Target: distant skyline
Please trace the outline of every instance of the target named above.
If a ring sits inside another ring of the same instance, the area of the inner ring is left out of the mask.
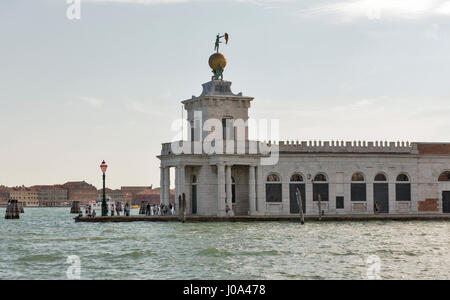
[[[0,183],[7,186],[49,184],[85,180],[97,187],[102,187],[100,165],[103,159],[108,163],[107,186],[115,189],[125,185],[159,186],[159,161],[156,157],[163,142],[170,142],[174,134],[169,128],[173,120],[181,117],[181,101],[201,93],[201,84],[210,80],[211,73],[206,60],[213,51],[215,34],[226,32],[230,34],[229,44],[220,48],[228,61],[223,78],[233,82],[233,92],[255,97],[250,110],[251,118],[280,119],[280,140],[386,140],[391,141],[450,142],[450,107],[448,81],[450,77],[450,0],[308,0],[304,1],[284,0],[81,0],[81,20],[69,20],[66,16],[67,0],[1,0],[0,5],[0,102],[1,112]]]

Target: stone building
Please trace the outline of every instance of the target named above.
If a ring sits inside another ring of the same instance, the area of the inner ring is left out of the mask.
[[[39,198],[38,191],[34,189],[25,187],[26,186],[17,186],[19,187],[15,187],[9,188],[10,194],[10,198],[13,199],[18,200],[18,202],[24,203],[24,206],[29,207],[38,207],[39,205]]]
[[[10,198],[10,189],[8,187],[1,185],[0,188],[0,207],[3,207],[7,205],[8,201]]]
[[[136,205],[136,204],[139,205],[140,203],[141,202],[138,203],[135,198],[136,198],[136,194],[142,191],[144,191],[150,189],[151,191],[152,187],[153,186],[122,186],[121,189],[122,192],[126,193],[125,196],[126,197],[129,199],[131,198],[131,204]]]
[[[176,143],[164,143],[159,158],[161,162],[161,202],[168,204],[170,191],[170,168],[175,168],[175,196],[186,194],[188,215],[221,216],[226,215],[226,208],[232,208],[234,215],[294,215],[300,212],[295,191],[299,190],[306,215],[319,215],[319,198],[321,211],[326,215],[416,214],[435,214],[450,213],[450,143],[432,143],[341,141],[292,141],[272,143],[249,141],[247,128],[242,136],[245,153],[221,151],[208,153],[201,147],[197,150],[194,142],[200,137],[205,138],[210,132],[196,133],[195,122],[199,122],[201,130],[209,119],[222,120],[224,137],[230,128],[226,120],[248,120],[248,111],[254,98],[232,93],[230,81],[213,80],[204,84],[202,95],[182,101],[187,114],[187,124],[191,125],[187,141]],[[271,147],[277,151],[278,161],[272,164],[262,163],[271,153],[261,151]],[[237,146],[240,141],[237,135],[230,135]],[[224,141],[224,150],[228,141]]]
[[[135,203],[139,205],[139,204],[143,202],[147,202],[151,204],[155,204],[159,205],[161,203],[160,200],[160,188],[151,189],[149,188],[144,190],[143,190],[136,194],[134,199]],[[170,189],[170,197],[169,202],[173,204],[174,202],[174,190]]]
[[[46,207],[60,207],[69,206],[69,203],[67,195],[68,194],[67,190],[62,187],[58,185],[37,185],[29,188],[32,190],[37,191],[38,196],[39,206]]]
[[[89,202],[97,201],[97,188],[92,185],[84,181],[74,181],[72,182],[68,182],[62,185],[63,188],[67,190],[67,195],[69,203],[75,201],[80,201],[80,203],[85,204]]]
[[[106,188],[105,191],[106,197],[110,199],[115,203],[120,202],[125,203],[125,199],[124,194],[125,192],[122,191],[117,189],[118,190],[109,189],[111,188]],[[102,201],[103,197],[103,189],[99,189],[97,192],[97,201]]]

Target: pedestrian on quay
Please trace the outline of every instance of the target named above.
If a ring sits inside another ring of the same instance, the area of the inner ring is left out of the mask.
[[[114,216],[114,210],[115,212],[114,205],[114,204],[111,204],[111,216]]]
[[[171,203],[169,205],[169,209],[170,215],[173,215],[173,207]]]
[[[130,214],[130,210],[129,203],[126,203],[125,208],[124,206],[124,210],[125,216],[129,216]]]
[[[151,206],[149,202],[146,207],[146,216],[150,216],[151,214],[150,209],[151,211]]]
[[[120,206],[116,205],[116,210],[117,216],[120,216],[120,212],[119,207]]]
[[[96,212],[97,211],[93,210],[92,217],[96,217]]]

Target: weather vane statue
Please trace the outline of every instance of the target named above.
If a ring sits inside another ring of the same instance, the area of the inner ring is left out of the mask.
[[[226,59],[223,54],[219,53],[220,42],[221,43],[222,43],[221,39],[223,38],[225,39],[225,43],[228,44],[229,37],[228,33],[223,34],[222,37],[219,33],[216,37],[216,38],[214,50],[217,53],[212,54],[209,59],[209,64],[212,69],[212,71],[214,75],[212,76],[212,80],[223,80],[223,71],[226,65]]]
[[[217,34],[216,39],[215,46],[214,50],[217,52],[219,52],[219,48],[221,42],[222,43],[220,40],[221,38],[225,38],[226,44],[228,44],[228,40],[229,36],[228,33],[226,33],[222,36],[219,35],[221,34]]]

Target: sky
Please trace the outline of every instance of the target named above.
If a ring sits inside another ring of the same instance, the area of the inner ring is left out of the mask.
[[[162,142],[170,142],[175,134],[170,127],[172,121],[181,117],[181,101],[201,93],[201,84],[210,80],[212,74],[206,61],[213,52],[216,33],[228,32],[230,36],[229,44],[220,48],[228,62],[223,78],[233,82],[233,92],[255,97],[250,110],[250,118],[280,119],[280,140],[374,140],[422,142],[450,142],[450,99],[448,79],[450,75],[450,1],[444,0],[184,0],[81,0],[80,19],[69,19],[66,12],[73,0],[1,0],[0,8],[0,183],[7,186],[63,183],[72,180],[83,180],[101,187],[100,162],[105,159],[108,164],[107,185],[115,189],[125,185],[159,185],[159,155]]]

